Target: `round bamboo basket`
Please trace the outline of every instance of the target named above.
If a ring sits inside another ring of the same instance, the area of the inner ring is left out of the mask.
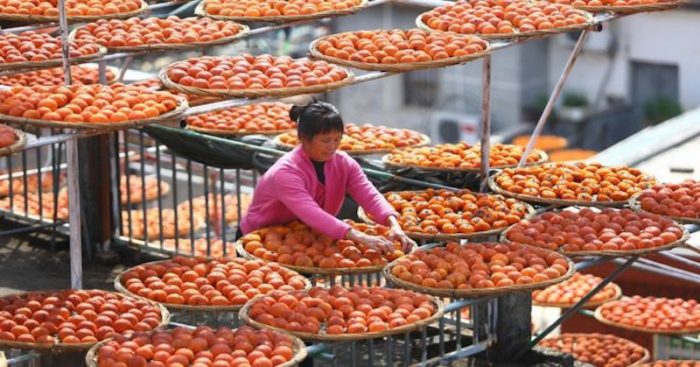
[[[230,311],[232,312],[239,311],[244,305],[228,305],[224,306],[206,305],[192,305],[174,304],[162,302],[157,302],[130,292],[122,283],[121,279],[124,274],[132,270],[131,267],[118,275],[113,282],[115,289],[122,294],[131,297],[144,300],[161,305],[169,310],[182,311],[212,312],[217,311]],[[140,266],[158,264],[170,261],[171,260],[159,260],[161,261],[156,261],[140,264]],[[305,278],[304,280],[305,284],[305,289],[311,289],[312,286],[309,280]]]
[[[612,298],[596,301],[590,301],[584,304],[583,308],[594,308],[609,302],[614,301],[621,298],[623,294],[621,289],[618,284],[613,283],[609,283],[614,287],[615,293]],[[533,297],[533,305],[543,307],[558,308],[567,309],[573,307],[576,303],[565,303],[557,302],[553,303],[545,302],[537,302]]]
[[[459,173],[480,173],[481,171],[480,167],[474,168],[445,168],[425,166],[415,165],[403,165],[392,163],[389,159],[392,154],[388,154],[382,157],[382,163],[389,168],[409,168],[418,169],[424,171],[436,172]],[[538,165],[547,162],[549,158],[546,152],[536,149],[532,151],[538,155],[537,161],[526,164],[526,166]],[[490,167],[494,169],[515,168],[517,164],[514,165],[500,166]]]
[[[8,146],[0,148],[0,156],[5,156],[10,155],[23,150],[27,142],[27,138],[26,134],[22,131],[17,129],[13,129],[15,134],[17,138],[16,142]]]
[[[519,199],[526,202],[549,206],[556,206],[560,207],[565,206],[575,206],[598,207],[610,207],[617,208],[624,207],[628,202],[627,200],[621,201],[585,201],[556,199],[549,199],[526,195],[510,192],[502,188],[496,183],[496,178],[503,172],[499,172],[488,179],[488,184],[492,191],[505,196]]]
[[[605,307],[610,307],[614,305],[614,302],[610,302],[605,304],[598,307],[595,311],[595,319],[604,324],[628,330],[633,331],[653,334],[672,335],[676,335],[695,334],[700,333],[700,327],[693,329],[669,330],[665,330],[649,329],[615,322],[605,318],[602,314],[602,309]]]
[[[94,16],[67,16],[67,21],[70,23],[93,22],[102,19],[124,19],[140,15],[142,13],[148,11],[148,4],[142,0],[140,8],[136,10],[122,13],[98,15]],[[26,23],[44,23],[59,22],[59,16],[30,15],[10,14],[0,14],[0,21],[12,21]]]
[[[343,80],[327,84],[298,87],[266,89],[242,89],[238,90],[220,89],[206,89],[182,85],[174,82],[169,79],[168,74],[173,65],[169,65],[159,71],[159,77],[165,88],[177,91],[182,93],[203,96],[207,96],[223,98],[250,98],[273,97],[280,97],[307,94],[322,93],[335,90],[344,86],[352,84],[354,80],[354,75],[349,71],[345,69],[347,76]]]
[[[7,349],[30,349],[44,353],[61,354],[73,352],[80,352],[85,351],[91,348],[99,342],[81,343],[75,343],[71,344],[59,343],[50,344],[42,343],[34,343],[0,340],[0,348]],[[170,322],[170,314],[166,308],[152,301],[147,301],[153,306],[159,310],[161,314],[161,322],[156,329],[160,329]],[[114,292],[105,291],[103,292],[114,294],[122,298],[126,298],[129,296]],[[33,291],[22,293],[20,295],[49,292],[51,291]],[[18,294],[10,295],[11,296],[15,296]]]
[[[12,63],[4,63],[0,64],[0,72],[5,71],[12,71],[21,72],[62,66],[62,58],[54,59],[42,61],[16,62]],[[98,51],[94,54],[76,57],[72,57],[70,60],[71,64],[75,64],[86,63],[97,59],[103,56],[107,53],[107,49],[105,47],[98,45]]]
[[[405,72],[430,68],[435,68],[461,64],[478,59],[490,54],[492,51],[489,44],[484,51],[468,55],[453,57],[432,61],[405,63],[388,64],[359,62],[342,59],[335,57],[328,56],[319,51],[316,46],[320,42],[336,35],[329,35],[313,41],[310,45],[310,55],[314,58],[326,61],[330,63],[363,70],[374,71],[401,72]],[[355,33],[353,32],[345,32],[348,33]]]
[[[278,365],[277,367],[292,367],[296,366],[307,357],[307,350],[305,345],[303,341],[295,336],[291,336],[293,340],[293,345],[292,349],[294,354],[293,358],[289,361]],[[85,361],[87,367],[98,367],[98,351],[103,345],[110,340],[99,342],[99,343],[90,348],[86,355]]]
[[[178,101],[178,105],[174,110],[157,117],[142,120],[128,121],[116,123],[74,123],[59,121],[51,121],[18,117],[0,114],[0,121],[3,121],[20,124],[27,124],[36,125],[41,127],[58,128],[72,128],[81,129],[104,130],[117,130],[126,128],[130,128],[142,126],[150,124],[171,122],[179,119],[180,115],[189,107],[187,102],[183,97],[176,96]]]
[[[643,347],[644,351],[644,355],[637,361],[627,366],[630,367],[639,366],[648,361],[652,358],[651,357],[649,350]],[[562,336],[568,336],[577,337],[579,336],[584,337],[589,337],[590,335],[591,334],[581,333],[567,333]],[[561,336],[557,336],[552,338],[559,339],[561,338]],[[561,343],[560,339],[559,341],[559,345]]]
[[[293,129],[276,130],[260,131],[256,131],[238,130],[234,131],[226,129],[214,129],[201,127],[187,124],[187,129],[195,131],[206,134],[221,136],[230,136],[235,137],[239,136],[256,135],[274,136],[295,130]]]
[[[221,45],[235,42],[241,38],[246,37],[250,31],[250,29],[247,25],[237,24],[239,32],[234,35],[206,42],[183,43],[173,44],[162,43],[160,44],[149,44],[138,46],[128,47],[130,46],[118,47],[113,47],[105,46],[109,52],[137,52],[160,51],[164,51],[185,50],[197,48]],[[83,27],[80,27],[73,30],[69,35],[69,40],[73,41],[75,39],[77,31]]]
[[[684,3],[681,1],[671,1],[669,2],[663,2],[654,4],[636,5],[614,6],[575,6],[575,8],[589,12],[597,13],[609,12],[623,14],[630,14],[644,12],[655,12],[675,9]]]
[[[260,16],[256,17],[234,16],[227,16],[215,15],[207,13],[205,6],[206,0],[204,0],[196,7],[195,12],[196,15],[203,16],[218,20],[228,20],[244,22],[270,22],[277,23],[298,21],[340,16],[352,14],[367,6],[368,0],[361,0],[357,6],[349,9],[322,12],[311,14],[307,14],[288,16]]]
[[[641,192],[632,196],[629,201],[629,206],[634,210],[641,213],[645,213],[654,214],[666,217],[672,220],[680,223],[689,224],[700,224],[700,218],[677,217],[658,214],[646,211],[641,208],[641,203],[639,202],[639,198],[642,194]]]
[[[489,40],[495,39],[504,40],[515,40],[529,38],[549,36],[576,30],[582,30],[591,27],[594,19],[593,14],[587,12],[583,9],[580,9],[587,20],[585,23],[559,28],[555,28],[543,30],[539,30],[528,32],[521,32],[516,29],[514,33],[475,34],[473,35]],[[433,29],[423,22],[422,18],[424,17],[425,13],[421,13],[416,19],[416,24],[418,28],[431,32],[444,32]],[[461,35],[460,33],[450,32],[446,32],[447,33]]]
[[[317,334],[302,332],[298,332],[284,329],[261,323],[251,318],[248,314],[250,309],[262,296],[258,296],[247,303],[239,312],[239,317],[247,324],[256,328],[263,329],[269,329],[290,334],[306,341],[346,342],[375,339],[410,332],[433,323],[442,317],[444,313],[444,305],[440,300],[436,299],[431,300],[435,306],[436,310],[431,316],[427,318],[414,323],[405,325],[400,327],[379,332],[370,332],[359,334],[343,334],[333,335],[325,334],[325,330],[321,330],[321,333]]]
[[[393,262],[384,268],[383,273],[388,282],[400,287],[420,293],[441,297],[462,298],[469,298],[487,296],[495,296],[519,292],[531,291],[537,289],[541,289],[564,281],[572,277],[576,271],[574,262],[567,258],[569,268],[566,274],[558,278],[544,282],[534,283],[504,287],[487,288],[457,289],[429,288],[399,279],[392,274],[391,270],[398,264],[398,260]],[[522,245],[526,247],[532,247],[527,245]]]
[[[373,155],[382,154],[386,154],[391,152],[397,149],[404,149],[408,148],[421,147],[430,144],[431,140],[427,135],[420,133],[421,142],[415,145],[404,147],[400,147],[391,149],[363,150],[342,150],[350,155],[355,156]],[[290,144],[284,143],[282,140],[282,134],[281,134],[273,138],[273,143],[276,147],[287,150],[291,150],[297,147]]]

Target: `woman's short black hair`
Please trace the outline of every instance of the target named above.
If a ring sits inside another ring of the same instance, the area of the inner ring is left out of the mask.
[[[299,137],[306,139],[312,139],[315,135],[336,131],[343,133],[344,129],[344,123],[337,108],[331,104],[319,101],[314,101],[306,105],[302,106],[295,105],[291,109],[289,115],[291,119],[297,122],[297,130]]]

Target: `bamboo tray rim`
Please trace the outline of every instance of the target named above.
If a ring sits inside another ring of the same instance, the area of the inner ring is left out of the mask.
[[[566,206],[605,207],[619,208],[626,206],[629,200],[619,201],[599,201],[595,200],[589,201],[569,200],[561,199],[548,199],[535,196],[519,194],[508,191],[500,187],[496,182],[496,178],[504,172],[501,171],[489,177],[488,184],[492,191],[505,196],[519,199],[526,202],[545,205]],[[653,176],[642,174],[647,178],[653,179]]]
[[[487,40],[499,39],[497,40],[515,40],[520,39],[554,35],[566,32],[585,29],[592,26],[594,23],[594,17],[591,13],[579,8],[574,8],[580,11],[587,21],[585,23],[572,25],[570,26],[525,32],[521,32],[516,28],[513,33],[503,33],[487,34],[475,33],[474,35]],[[424,17],[427,12],[423,12],[417,16],[415,23],[418,28],[429,32],[452,33],[450,34],[461,35],[461,33],[452,32],[433,29],[423,22],[422,18]],[[547,3],[547,1],[533,1],[536,2],[543,2]]]
[[[607,299],[587,302],[582,306],[585,308],[592,308],[597,307],[603,304],[614,301],[620,299],[623,295],[621,287],[617,284],[611,282],[609,285],[611,285],[615,292],[613,296]],[[570,308],[574,306],[576,302],[572,303],[554,302],[555,303],[547,302],[537,302],[533,296],[533,305],[543,307],[559,308],[566,309]]]
[[[369,155],[384,154],[392,151],[398,149],[402,149],[422,147],[431,144],[431,138],[425,134],[410,130],[419,135],[421,139],[421,141],[415,145],[408,146],[404,147],[399,147],[390,149],[364,150],[346,150],[338,149],[352,156]],[[297,145],[293,146],[289,144],[282,142],[282,136],[290,132],[288,131],[285,133],[279,134],[273,138],[272,143],[276,146],[283,149],[288,150],[294,149]]]
[[[359,4],[354,7],[348,9],[328,11],[309,14],[305,14],[289,16],[260,16],[256,17],[236,16],[225,16],[209,14],[206,10],[205,6],[206,0],[203,0],[195,9],[195,15],[207,17],[218,20],[228,20],[244,22],[271,22],[276,23],[298,21],[345,15],[352,14],[364,8],[367,4],[369,0],[361,0]]]
[[[657,215],[665,217],[670,219],[676,222],[686,224],[700,224],[700,218],[678,217],[665,215],[651,212],[644,210],[641,206],[639,199],[643,192],[639,192],[631,197],[628,203],[631,209],[637,212],[641,213],[645,213]]]
[[[457,298],[464,298],[499,295],[545,288],[551,285],[558,284],[571,278],[576,271],[574,262],[570,258],[566,257],[569,268],[565,274],[555,279],[551,279],[547,281],[522,285],[515,285],[506,287],[457,289],[429,288],[402,280],[394,276],[391,271],[400,262],[403,257],[392,262],[383,269],[384,277],[391,283],[403,288],[430,295],[437,296]],[[523,244],[518,244],[521,246],[551,252],[553,251]],[[482,244],[489,247],[498,245],[496,244],[488,245]],[[467,247],[470,245],[461,245]]]
[[[0,148],[0,156],[4,156],[13,154],[22,151],[26,145],[27,141],[27,135],[22,131],[16,128],[12,128],[15,135],[17,139],[14,143],[8,146]]]
[[[122,272],[115,278],[113,283],[116,290],[122,294],[130,297],[149,301],[150,302],[158,304],[168,309],[187,311],[239,311],[243,305],[228,305],[224,306],[212,305],[191,305],[175,304],[163,302],[158,302],[142,296],[137,295],[128,290],[124,284],[122,284],[122,278],[127,272],[132,271],[135,267],[131,267]],[[138,266],[156,265],[168,262],[172,262],[172,259],[168,259],[164,260],[152,261],[137,265]],[[305,289],[309,289],[312,287],[310,281],[304,277]],[[206,259],[210,261],[226,259],[236,259],[229,257],[221,257],[217,258]]]
[[[481,172],[481,167],[471,168],[444,168],[427,166],[413,165],[408,164],[404,165],[390,162],[391,153],[382,157],[382,163],[386,166],[392,168],[411,168],[424,171],[439,172],[475,173]],[[548,154],[544,150],[535,149],[531,152],[538,154],[538,160],[534,162],[529,162],[524,166],[532,166],[542,164],[548,162],[549,158]],[[513,168],[517,166],[517,163],[512,165],[500,166],[492,166],[491,169],[498,169]],[[479,161],[479,166],[481,165]]]
[[[168,72],[177,64],[184,61],[177,61],[161,69],[158,76],[165,88],[187,94],[191,94],[201,96],[231,98],[250,98],[291,96],[295,95],[321,93],[331,91],[353,83],[355,78],[354,74],[349,70],[342,68],[346,73],[346,77],[339,81],[335,81],[331,83],[297,87],[289,87],[265,89],[206,89],[182,85],[169,79]]]
[[[103,130],[117,130],[142,126],[149,124],[160,123],[177,120],[189,106],[187,102],[183,97],[175,95],[178,104],[173,110],[156,117],[140,120],[135,120],[116,123],[74,123],[59,121],[53,121],[25,118],[0,114],[0,121],[5,121],[14,123],[35,125],[45,127],[70,128],[80,129]]]
[[[122,13],[109,14],[85,16],[86,15],[76,16],[67,16],[67,21],[70,23],[89,22],[96,21],[100,19],[121,19],[133,17],[145,12],[149,9],[147,2],[140,0],[141,5],[139,9]],[[39,23],[58,22],[59,16],[32,15],[12,14],[0,14],[0,20],[25,22],[30,23]]]
[[[0,71],[11,71],[14,73],[20,73],[56,67],[60,67],[63,62],[61,58],[53,59],[39,61],[13,62],[9,63],[0,63]],[[87,55],[83,55],[76,57],[71,57],[70,60],[71,65],[91,62],[92,61],[100,58],[107,53],[107,48],[98,44],[94,43],[98,49],[95,53]]]
[[[505,227],[493,229],[486,231],[467,233],[469,234],[462,233],[448,234],[440,232],[433,234],[418,232],[405,231],[406,235],[414,239],[437,240],[457,240],[483,237],[487,236],[498,235],[509,229],[513,225],[510,225]],[[525,215],[521,220],[533,218],[536,214],[536,211],[533,206],[526,202],[521,201],[520,203],[525,206],[527,211]],[[363,222],[370,224],[375,224],[374,220],[369,217],[362,207],[358,207],[357,215]],[[402,193],[406,192],[411,193],[421,193],[428,190],[405,190],[403,191],[394,191],[391,193]],[[456,195],[464,192],[475,193],[468,190],[460,190],[455,192]],[[497,196],[494,194],[488,194],[486,195]]]
[[[631,14],[632,13],[671,10],[684,4],[686,1],[670,1],[668,2],[661,2],[652,4],[636,5],[608,6],[590,6],[586,5],[582,6],[573,6],[577,9],[594,13],[607,12]]]
[[[638,365],[641,367],[652,367],[657,364],[659,363],[664,364],[669,362],[673,362],[677,363],[680,362],[692,362],[691,366],[696,366],[700,364],[697,360],[674,359],[673,359],[666,359],[662,360],[656,360],[651,363],[645,363]]]
[[[4,340],[0,340],[0,347],[7,348],[30,349],[58,354],[76,351],[83,351],[88,349],[101,342],[75,343],[52,343],[54,344],[40,343],[20,342]],[[150,305],[159,310],[161,314],[161,322],[154,330],[160,329],[169,323],[171,315],[167,309],[161,305],[150,300],[146,300]],[[63,290],[39,290],[33,291],[10,294],[0,297],[1,298],[20,296],[24,296],[32,294],[37,294],[65,291]],[[112,291],[108,291],[99,289],[89,289],[92,290],[98,290],[106,293],[113,294],[121,298],[134,298],[127,295]],[[141,298],[135,298],[139,300],[144,300]],[[133,330],[126,335],[133,333]]]
[[[429,298],[437,310],[429,317],[416,322],[380,332],[368,332],[360,334],[352,334],[348,333],[336,335],[322,334],[315,334],[304,332],[298,332],[280,328],[253,320],[248,314],[250,309],[253,305],[261,300],[265,296],[257,296],[246,303],[239,313],[239,317],[247,324],[256,328],[263,329],[270,329],[286,333],[297,337],[303,340],[337,342],[368,340],[373,339],[410,332],[433,323],[442,317],[444,313],[444,303],[438,299],[433,297]]]
[[[626,256],[643,255],[668,250],[685,244],[690,238],[690,234],[687,228],[684,226],[674,222],[674,224],[683,231],[683,236],[674,242],[661,246],[649,248],[633,250],[611,250],[589,251],[567,251],[563,249],[563,246],[555,251],[567,256],[571,257],[602,256],[613,257]],[[512,226],[501,234],[499,241],[503,243],[508,242],[517,242],[507,237],[509,231],[514,226]],[[559,212],[562,210],[554,210],[548,212]],[[533,245],[525,244],[529,246],[538,247]]]
[[[162,43],[146,44],[139,46],[131,46],[113,47],[102,45],[104,47],[110,52],[136,52],[153,51],[186,50],[194,48],[221,45],[235,42],[241,38],[246,37],[250,32],[250,28],[246,25],[230,21],[238,27],[238,32],[234,35],[204,42],[178,43],[171,44],[169,43]],[[86,26],[80,26],[69,33],[69,41],[75,41],[77,32]]]
[[[563,337],[590,337],[593,335],[591,334],[610,335],[615,338],[624,340],[632,343],[644,349],[644,355],[637,361],[629,365],[629,367],[639,366],[643,363],[647,362],[651,359],[651,355],[648,349],[628,339],[623,338],[616,335],[609,334],[595,333],[565,333],[558,335],[546,339],[552,339],[556,340],[559,345]],[[550,348],[541,347],[540,348],[548,349]]]
[[[473,37],[481,39],[485,41],[487,45],[483,51],[467,55],[454,57],[450,57],[443,59],[419,62],[390,64],[374,63],[369,63],[346,60],[326,55],[319,51],[316,47],[318,43],[331,37],[343,34],[351,34],[357,31],[343,32],[322,37],[315,40],[310,44],[309,49],[310,55],[314,58],[335,64],[362,70],[377,71],[401,72],[431,68],[443,67],[460,64],[479,59],[492,53],[492,48],[489,42],[482,38],[473,35]]]
[[[293,342],[293,348],[294,355],[292,359],[277,366],[279,367],[291,367],[295,366],[306,358],[308,354],[306,347],[302,340],[285,332],[285,335],[290,336]],[[98,354],[99,350],[103,345],[112,340],[112,338],[100,342],[91,347],[88,351],[85,358],[86,365],[89,367],[98,367]],[[239,328],[228,328],[233,331]]]
[[[649,329],[640,327],[636,327],[631,325],[615,322],[604,317],[602,313],[603,308],[608,307],[612,307],[615,303],[620,301],[616,300],[597,307],[594,314],[595,319],[604,324],[628,330],[633,331],[656,334],[673,335],[678,335],[693,334],[700,333],[700,327],[693,329],[671,330]]]

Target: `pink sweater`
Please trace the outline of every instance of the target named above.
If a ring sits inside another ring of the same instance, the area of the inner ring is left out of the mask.
[[[394,209],[376,189],[366,177],[359,164],[345,153],[339,152],[324,164],[325,185],[319,182],[312,162],[300,145],[279,159],[260,179],[255,190],[252,202],[240,225],[242,233],[246,234],[263,227],[282,224],[298,219],[315,229],[336,239],[343,239],[350,229],[349,225],[335,217],[339,212],[347,192],[356,202],[381,223],[385,223],[390,215],[397,215]]]

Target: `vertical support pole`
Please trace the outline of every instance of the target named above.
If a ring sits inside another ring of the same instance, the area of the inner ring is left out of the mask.
[[[488,183],[490,167],[489,163],[490,159],[490,149],[491,119],[491,55],[487,55],[483,59],[482,88],[482,100],[481,123],[481,175],[482,179],[481,186],[481,191],[485,191]]]
[[[557,82],[553,91],[549,98],[545,108],[533,131],[523,154],[517,167],[523,167],[527,161],[527,158],[532,151],[535,143],[542,131],[562,90],[565,83],[568,78],[575,63],[582,50],[584,44],[589,34],[589,30],[583,30],[570,56],[564,69]]]

